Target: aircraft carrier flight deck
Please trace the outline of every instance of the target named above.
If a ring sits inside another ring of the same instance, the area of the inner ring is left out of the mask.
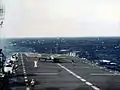
[[[69,56],[67,55],[54,55],[57,56],[55,61],[54,62],[51,60],[47,58],[45,59],[46,56],[50,57],[49,56],[49,54],[44,55],[46,54],[29,53],[19,53],[18,56],[18,61],[14,63],[19,66],[18,67],[14,72],[16,73],[10,77],[9,80],[9,86],[10,90],[120,90],[120,76],[119,72],[115,72],[107,69],[103,67],[101,67],[94,63],[92,63],[86,60],[81,59],[81,58]],[[32,79],[34,79],[35,83],[34,87],[31,87],[30,84]],[[35,62],[36,60],[37,64],[35,66]],[[45,57],[42,57],[43,56]]]

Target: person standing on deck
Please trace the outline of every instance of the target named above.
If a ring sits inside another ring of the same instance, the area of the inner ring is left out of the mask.
[[[38,64],[37,66],[38,62],[36,59],[34,62],[34,67],[38,67]]]
[[[72,65],[75,66],[75,62],[76,61],[72,60]]]
[[[35,80],[33,78],[30,83],[31,87],[32,90],[34,90],[35,84]]]

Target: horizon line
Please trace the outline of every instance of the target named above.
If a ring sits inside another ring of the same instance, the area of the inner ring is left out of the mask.
[[[82,37],[78,36],[80,37],[77,36],[75,37],[72,36],[70,37],[71,36],[67,37],[63,36],[65,37],[61,36],[55,36],[57,37],[54,36],[52,37],[0,37],[2,39],[15,39],[28,38],[109,38],[120,37],[120,36],[80,36]]]

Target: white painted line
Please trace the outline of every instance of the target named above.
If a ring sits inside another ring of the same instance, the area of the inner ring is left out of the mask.
[[[24,77],[25,81],[26,82],[28,82],[27,76],[25,68],[23,58],[21,53],[21,60],[23,68]],[[30,88],[28,87],[26,87],[26,90],[30,90]],[[29,83],[27,83],[25,83],[27,84]]]
[[[58,73],[35,73],[33,74],[45,75],[58,75]]]
[[[26,74],[26,72],[23,73]]]
[[[99,88],[95,86],[90,86],[95,90],[101,90]]]
[[[85,79],[81,79],[81,81],[86,82],[86,80]]]
[[[26,75],[24,78],[27,79]]]
[[[88,85],[91,86],[93,85],[89,82],[84,82]]]
[[[80,67],[83,68],[91,68],[89,67]]]
[[[25,71],[25,68],[23,68],[23,71]]]
[[[25,79],[25,83],[26,82],[29,80]]]
[[[75,76],[79,79],[81,79],[83,78],[79,76]]]
[[[90,75],[103,76],[113,76],[111,75],[117,76],[115,75],[119,76],[120,74],[115,74],[103,73],[91,73]]]
[[[28,87],[26,87],[26,90],[30,90],[30,88]]]
[[[95,90],[100,90],[98,87],[94,86],[93,85],[93,84],[87,81],[80,76],[76,74],[70,70],[66,68],[66,67],[58,63],[57,65],[64,69],[68,72],[70,73],[77,78],[83,82],[87,85],[94,89]]]

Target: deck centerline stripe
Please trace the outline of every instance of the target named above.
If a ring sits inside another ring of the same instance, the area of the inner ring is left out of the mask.
[[[85,83],[85,84],[89,86],[93,89],[96,90],[101,90],[96,86],[95,86],[91,83],[86,80],[80,76],[76,74],[64,66],[58,63],[57,65],[59,66],[74,76],[78,79]]]
[[[23,59],[22,52],[21,54],[21,59],[23,71],[24,76],[24,80],[26,84],[28,84],[27,73],[26,75],[25,65]],[[30,88],[26,87],[26,90],[30,90]]]

